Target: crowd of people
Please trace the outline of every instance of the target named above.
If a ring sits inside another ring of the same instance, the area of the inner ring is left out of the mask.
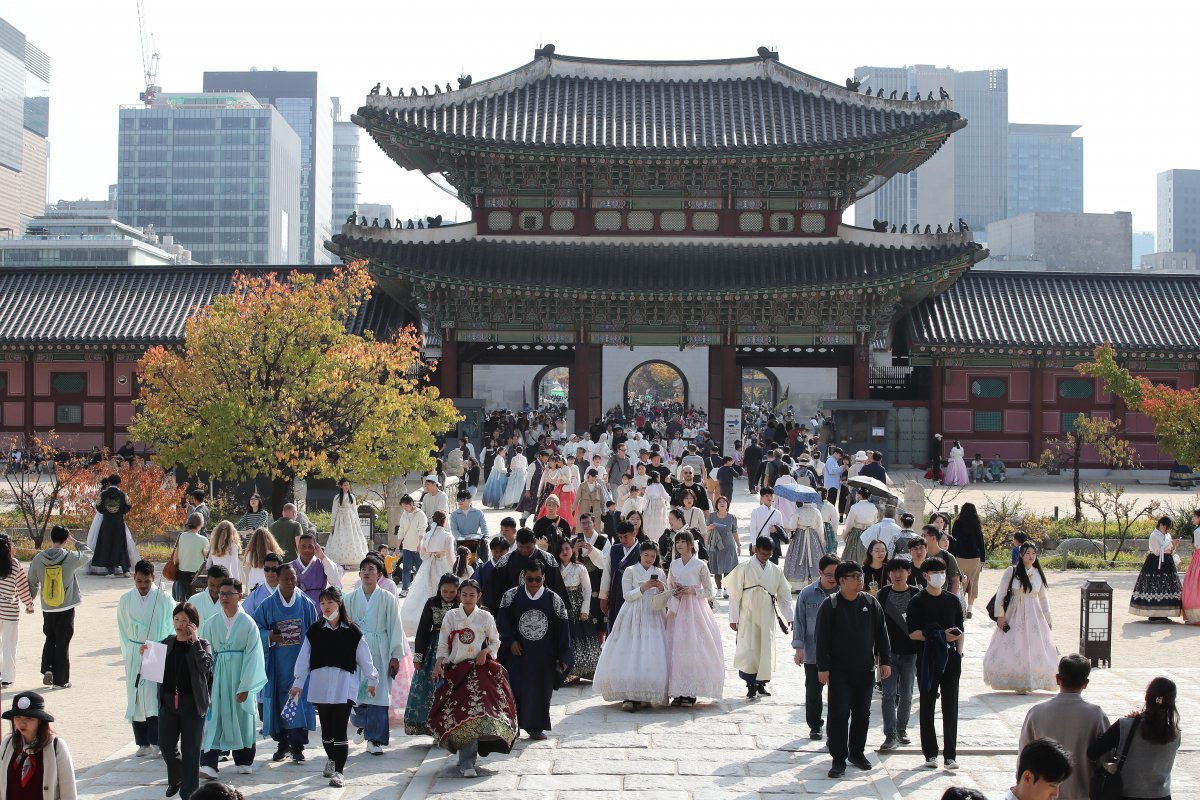
[[[101,492],[90,547],[59,527],[25,571],[0,537],[0,679],[12,681],[16,615],[42,602],[44,684],[69,688],[74,608],[82,601],[77,575],[90,567],[134,578],[116,613],[126,677],[126,713],[140,757],[162,757],[169,796],[204,797],[200,778],[217,779],[223,767],[251,773],[261,739],[275,742],[271,761],[302,761],[318,723],[330,786],[344,786],[351,741],[379,756],[399,728],[455,753],[463,776],[475,777],[479,757],[510,752],[521,731],[538,741],[550,731],[554,691],[587,680],[601,697],[632,714],[653,705],[685,708],[723,699],[725,681],[723,624],[737,633],[732,662],[749,700],[773,694],[778,635],[788,635],[805,683],[805,716],[810,739],[828,741],[830,779],[873,767],[866,754],[873,695],[882,692],[882,753],[907,745],[915,697],[924,767],[956,770],[961,662],[987,550],[977,512],[967,503],[955,518],[939,512],[917,530],[913,516],[896,507],[881,453],[845,453],[822,442],[823,419],[801,422],[748,409],[749,423],[733,452],[724,454],[697,409],[645,407],[626,419],[618,409],[575,436],[561,417],[495,412],[487,417],[481,454],[461,440],[447,449],[418,497],[404,496],[394,546],[367,553],[348,480],[339,485],[330,537],[324,547],[306,516],[291,504],[273,521],[254,495],[239,520],[213,522],[202,491],[189,496],[186,526],[166,567],[169,595],[155,566],[127,548],[127,500],[114,479]],[[983,660],[983,680],[992,688],[1020,693],[1058,688],[1059,696],[1029,711],[1013,797],[1085,797],[1094,762],[1117,750],[1127,786],[1165,798],[1179,735],[1174,683],[1159,677],[1147,689],[1146,708],[1114,724],[1081,697],[1091,665],[1077,654],[1060,657],[1053,640],[1046,581],[1035,544],[1021,538],[986,610],[996,623]],[[32,751],[44,753],[35,769],[71,769],[65,743],[53,738],[43,698],[31,691],[14,699],[14,729],[0,775],[20,778]],[[1174,564],[1169,533],[1161,530],[1138,584],[1158,615],[1179,611],[1159,601]],[[730,511],[735,484],[744,479],[759,503],[743,521]],[[481,488],[484,506],[509,510],[493,535],[475,502]],[[1166,589],[1186,597],[1190,575]],[[346,591],[346,567],[357,568],[357,583]],[[858,475],[884,491],[847,484]],[[717,600],[728,601],[726,620],[719,621]]]

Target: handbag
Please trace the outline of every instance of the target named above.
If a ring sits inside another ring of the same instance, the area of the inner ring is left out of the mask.
[[[1131,724],[1129,734],[1123,745],[1117,758],[1097,762],[1094,768],[1090,792],[1091,800],[1121,800],[1124,796],[1122,770],[1138,725],[1142,718],[1137,715]]]
[[[178,578],[178,543],[177,541],[162,571],[162,577],[167,580],[174,581]]]
[[[993,622],[998,621],[998,616],[995,607],[995,594],[986,605],[986,610],[990,618]],[[1010,603],[1012,592],[1012,583],[1010,578],[1008,588],[1003,601],[1002,610],[1007,611]]]

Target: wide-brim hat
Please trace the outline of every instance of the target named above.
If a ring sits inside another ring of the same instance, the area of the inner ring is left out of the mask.
[[[29,717],[44,720],[48,722],[53,722],[55,718],[46,711],[44,699],[39,693],[29,691],[16,694],[13,698],[12,708],[0,714],[0,718],[10,720],[17,716]]]
[[[855,453],[855,461],[862,462],[866,462],[868,459],[866,452],[862,450],[860,450]]]

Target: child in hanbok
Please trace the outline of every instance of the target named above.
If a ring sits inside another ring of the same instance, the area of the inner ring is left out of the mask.
[[[419,623],[415,628],[415,639],[413,653],[414,672],[404,713],[404,730],[407,735],[431,734],[428,722],[434,691],[433,672],[436,664],[439,632],[446,612],[458,606],[458,580],[451,575],[442,575],[439,581],[436,594],[423,603]]]
[[[994,601],[997,625],[983,660],[983,681],[993,689],[1016,691],[1020,695],[1037,689],[1055,690],[1059,654],[1053,640],[1046,579],[1038,560],[1036,545],[1028,542],[1021,546],[1019,564],[1004,571]]]
[[[455,556],[454,538],[445,528],[446,518],[443,512],[435,511],[431,517],[432,525],[422,539],[419,552],[422,562],[410,586],[409,594],[401,610],[402,622],[406,631],[416,631],[427,600],[437,595],[440,577],[453,571]]]
[[[705,562],[698,554],[692,533],[685,529],[675,532],[673,545],[676,556],[671,563],[668,581],[667,626],[668,695],[674,697],[670,705],[692,707],[700,696],[721,699],[724,680],[724,662],[721,634],[708,601],[714,596],[712,577]]]
[[[667,601],[665,576],[659,562],[657,544],[644,541],[639,547],[639,562],[626,568],[622,575],[623,604],[601,652],[593,683],[606,702],[622,701],[622,709],[630,713],[656,702],[665,704],[667,697],[667,674],[666,623],[663,612]]]
[[[505,461],[501,453],[497,452],[493,461],[491,470],[483,491],[483,504],[489,508],[503,508],[502,502],[509,478]]]

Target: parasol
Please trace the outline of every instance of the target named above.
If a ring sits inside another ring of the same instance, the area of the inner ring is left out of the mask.
[[[773,487],[775,495],[797,503],[818,503],[821,499],[819,494],[813,489],[806,486],[795,484],[777,484]]]
[[[899,495],[885,484],[877,479],[867,476],[857,475],[846,480],[847,485],[856,488],[868,490],[872,495],[892,499],[898,499]]]

